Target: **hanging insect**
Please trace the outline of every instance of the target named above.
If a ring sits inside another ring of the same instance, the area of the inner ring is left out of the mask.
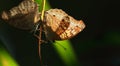
[[[45,31],[46,35],[46,36],[48,39],[49,40],[64,40],[69,39],[73,37],[80,32],[85,28],[85,25],[82,20],[76,20],[72,17],[65,13],[63,10],[59,9],[51,9],[47,11],[45,11],[45,13],[43,23],[43,27]]]
[[[38,9],[38,4],[30,0],[25,0],[21,2],[18,6],[14,7],[8,11],[3,11],[2,14],[2,19],[9,24],[14,27],[17,28],[25,30],[29,30],[33,29],[35,23],[37,23],[40,19],[40,13]]]

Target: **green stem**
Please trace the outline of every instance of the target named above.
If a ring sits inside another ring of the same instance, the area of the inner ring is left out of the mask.
[[[41,19],[43,22],[44,16],[45,6],[46,0],[42,0],[42,10]]]

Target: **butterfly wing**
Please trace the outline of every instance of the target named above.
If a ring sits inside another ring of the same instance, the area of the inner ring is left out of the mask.
[[[40,15],[38,10],[38,6],[37,3],[34,2],[30,0],[24,0],[26,1],[22,1],[18,6],[14,7],[8,11],[3,11],[2,15],[2,19],[4,20],[12,26],[13,26],[20,29],[27,30],[32,29],[34,25],[34,23],[38,22],[40,19]]]
[[[60,9],[51,9],[47,11],[46,10],[44,20],[45,24],[44,25],[46,26],[44,26],[47,37],[49,40],[63,40],[72,38],[74,36],[80,32],[85,28],[85,25],[82,20],[76,20],[72,17],[70,16]]]

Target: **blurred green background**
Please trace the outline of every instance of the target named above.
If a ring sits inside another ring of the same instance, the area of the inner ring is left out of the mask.
[[[73,38],[68,41],[58,42],[62,45],[66,47],[70,46],[68,50],[70,51],[59,50],[60,49],[61,49],[59,45],[56,44],[54,45],[50,43],[48,44],[42,44],[41,49],[42,47],[42,55],[44,63],[49,66],[67,66],[65,65],[72,66],[120,66],[120,28],[119,11],[120,13],[119,7],[120,5],[118,0],[99,0],[101,1],[95,0],[70,0],[72,1],[67,0],[63,1],[59,0],[48,0],[49,4],[50,4],[51,8],[58,8],[62,9],[67,13],[77,19],[81,19],[85,22],[86,26],[86,27],[83,31]],[[10,26],[2,21],[0,21],[0,66],[4,66],[3,63],[8,65],[9,66],[19,66],[17,65],[24,66],[40,66],[40,63],[38,55],[37,39],[29,32],[27,31],[19,30]],[[2,0],[0,2],[0,12],[4,11],[2,10],[7,10],[19,4],[22,0],[6,0],[2,1]],[[62,57],[69,61],[70,64],[65,64],[68,63],[61,59]],[[55,45],[59,46],[58,49],[54,49]],[[61,56],[63,55],[58,52],[64,53],[67,56]],[[66,54],[70,52],[71,51],[73,53],[68,54]],[[64,43],[67,44],[71,44],[69,45],[64,45]],[[74,49],[70,49],[70,47],[72,48]],[[72,59],[67,59],[70,58]],[[5,66],[8,66],[6,65],[4,65]],[[7,59],[7,63],[6,61]]]

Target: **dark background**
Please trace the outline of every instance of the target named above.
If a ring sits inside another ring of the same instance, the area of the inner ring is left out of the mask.
[[[53,9],[54,8],[58,8],[62,9],[67,13],[77,19],[81,19],[85,22],[86,26],[86,28],[80,33],[76,36],[70,40],[79,60],[79,61],[82,66],[120,66],[120,22],[120,13],[120,5],[119,1],[115,0],[72,0],[49,0],[49,2]],[[39,59],[37,55],[38,55],[36,51],[37,51],[37,40],[33,35],[26,31],[21,30],[17,30],[17,29],[10,26],[4,23],[0,23],[0,36],[1,42],[5,43],[2,46],[6,47],[12,55],[21,65],[22,66],[38,66],[39,64]],[[60,66],[64,64],[62,62],[53,48],[50,44],[47,45],[43,44],[42,47],[42,55],[45,55],[43,62],[44,61],[48,63],[48,65],[54,66],[53,65],[58,63],[59,65]],[[11,0],[7,0],[3,1],[0,1],[0,7],[1,7],[0,11],[4,10],[9,9],[18,4],[21,0],[15,0],[9,1]],[[30,60],[35,60],[33,61]]]

